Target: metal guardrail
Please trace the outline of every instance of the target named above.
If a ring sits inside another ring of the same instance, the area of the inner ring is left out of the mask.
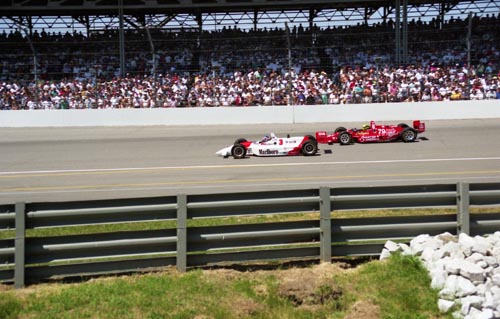
[[[433,185],[337,188],[303,189],[299,190],[199,195],[182,195],[163,197],[51,203],[21,203],[0,206],[0,232],[10,232],[10,238],[0,240],[0,283],[13,283],[17,287],[55,278],[147,271],[167,266],[176,266],[179,270],[216,263],[234,263],[271,260],[314,259],[330,262],[333,256],[374,256],[380,254],[384,242],[388,240],[408,240],[422,233],[433,235],[445,232],[456,234],[463,232],[473,235],[482,235],[500,230],[500,213],[470,214],[470,207],[491,205],[500,207],[500,183],[475,184],[459,183]],[[51,227],[84,227],[91,225],[146,222],[171,221],[173,226],[163,229],[36,237],[26,236],[26,231]],[[188,226],[188,221],[205,218],[218,219],[233,216],[247,216],[305,212],[319,212],[319,219],[277,222],[266,222],[198,227]],[[336,211],[342,210],[430,208],[428,207],[455,207],[457,214],[387,217],[335,218]]]

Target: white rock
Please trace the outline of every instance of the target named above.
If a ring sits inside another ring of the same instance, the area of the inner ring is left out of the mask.
[[[491,279],[493,284],[497,286],[500,286],[500,273],[494,273],[496,274],[492,275]]]
[[[476,264],[470,262],[464,261],[462,261],[460,267],[460,275],[472,281],[473,282],[481,283],[485,281],[485,278],[484,269]]]
[[[475,313],[471,315],[471,319],[494,319],[495,317],[492,309],[486,309],[478,312],[473,312]]]
[[[402,243],[400,243],[399,246],[401,251],[403,255],[413,255],[413,253],[410,247],[409,246],[409,245]]]
[[[424,249],[424,243],[425,243],[432,238],[431,237],[429,234],[423,234],[413,238],[410,242],[410,247],[412,250],[414,255],[420,255]]]
[[[379,259],[380,260],[384,260],[390,257],[391,256],[391,252],[388,252],[390,251],[384,248],[381,253]]]
[[[445,265],[445,270],[446,270],[448,274],[457,275],[459,274],[461,269],[463,266],[464,260],[458,259],[452,259],[450,258]]]
[[[482,261],[478,261],[476,264],[482,268],[486,270],[489,266],[487,262],[483,260]]]
[[[435,268],[428,272],[431,277],[431,288],[439,290],[444,289],[447,277],[447,273],[438,267],[435,267]]]
[[[494,296],[493,295],[490,291],[485,291],[484,296],[484,301],[482,305],[481,304],[482,308],[496,309],[498,302],[498,300],[495,300]]]
[[[499,266],[499,262],[498,259],[492,256],[484,256],[484,261],[488,263],[489,266],[495,268]]]
[[[481,261],[485,261],[484,260],[485,255],[475,252],[470,256],[465,259],[465,260],[476,264]]]
[[[495,245],[499,245],[499,246],[497,246],[493,247],[491,251],[490,250],[491,256],[493,256],[495,258],[500,262],[500,250],[500,244],[497,244]]]
[[[472,237],[463,233],[457,237],[447,233],[432,237],[426,234],[418,236],[411,240],[409,247],[388,242],[381,254],[385,258],[391,254],[390,249],[394,251],[402,251],[406,254],[411,253],[418,255],[431,277],[431,287],[439,290],[439,297],[438,306],[441,312],[448,312],[459,304],[461,309],[452,313],[453,318],[468,319],[500,319],[500,230],[491,235],[482,237],[478,236]]]
[[[390,241],[386,241],[384,248],[385,248],[390,252],[397,252],[401,250],[401,249],[398,244],[394,242],[389,240]]]
[[[476,319],[475,315],[476,316],[477,316],[481,314],[481,311],[478,309],[474,307],[470,307],[469,311],[465,318],[467,318],[469,317],[467,316],[471,316],[468,318],[472,318],[470,319]]]
[[[500,302],[500,286],[492,286],[490,290],[489,290],[493,295],[494,297],[495,295],[496,300]]]
[[[456,275],[449,275],[446,280],[444,288],[442,290],[450,291],[453,292],[454,295],[458,289],[458,276]]]
[[[444,233],[434,236],[434,238],[441,240],[444,244],[451,242],[458,242],[458,240],[456,236],[448,232],[444,232]]]
[[[491,308],[495,310],[500,311],[500,292],[497,290],[500,290],[500,288],[499,287],[495,286],[496,290],[492,289],[490,292],[492,293],[492,296],[491,301],[493,304]]]
[[[443,256],[448,256],[455,259],[464,259],[465,257],[464,253],[461,251],[461,247],[459,243],[455,242],[448,242],[440,249],[442,252]]]
[[[422,251],[420,253],[420,259],[426,263],[432,263],[439,259],[434,256],[436,252],[432,247],[428,247],[422,246],[424,247]],[[411,251],[414,253],[415,253],[413,250]]]
[[[487,290],[486,286],[487,287],[486,283],[480,283],[482,284],[477,284],[475,285],[477,290],[476,293],[476,294],[480,296],[484,296],[486,291],[487,291]],[[489,288],[489,285],[488,286]]]
[[[441,313],[445,313],[449,311],[455,304],[455,303],[456,302],[443,299],[439,299],[438,302],[438,307]]]
[[[475,243],[473,238],[466,234],[465,233],[461,233],[459,236],[458,241],[462,251],[466,257],[472,255],[472,247],[474,244]]]
[[[441,289],[438,294],[441,299],[449,300],[452,301],[456,299],[455,293],[456,293],[455,291],[445,287],[446,288]]]
[[[458,297],[463,297],[475,294],[477,291],[477,289],[473,283],[468,279],[461,276],[458,276],[456,280],[457,280],[457,284],[456,295]]]
[[[478,253],[482,255],[487,255],[490,250],[492,246],[487,239],[484,238],[479,236],[475,236],[473,244],[471,248],[473,253]]]
[[[465,315],[470,313],[470,309],[473,307],[479,309],[482,305],[485,299],[479,296],[475,295],[473,296],[468,296],[460,299],[461,305],[461,313]]]

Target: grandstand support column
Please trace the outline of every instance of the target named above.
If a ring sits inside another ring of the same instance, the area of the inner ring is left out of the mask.
[[[31,40],[31,36],[32,30],[30,27],[29,33],[27,29],[23,29],[25,33],[26,37],[27,40],[33,55],[33,70],[34,74],[35,92],[35,108],[39,108],[39,101],[38,80],[38,66],[37,53],[34,46],[32,41]]]
[[[124,24],[124,17],[123,0],[119,0],[118,5],[119,27],[119,36],[120,58],[120,75],[122,78],[125,74],[125,55]]]
[[[198,27],[197,43],[192,62],[192,67],[190,68],[190,72],[192,72],[196,73],[201,71],[200,62],[201,51],[203,48],[204,43],[203,40],[203,23],[202,16],[201,12],[197,12],[195,16]]]
[[[405,64],[409,63],[408,62],[408,0],[402,0],[403,2],[403,10],[402,15],[403,13],[402,30],[402,62]]]
[[[87,15],[85,16],[84,17],[83,24],[85,25],[87,37],[90,33],[90,19],[88,15]]]
[[[26,19],[28,27],[30,37],[31,36],[33,35],[33,21],[31,16],[27,16]]]
[[[152,69],[153,89],[153,95],[154,107],[158,107],[156,95],[157,95],[157,85],[156,64],[156,55],[154,43],[152,38],[148,27],[146,23],[144,23],[144,28],[145,28],[150,46],[152,57]]]
[[[400,16],[401,10],[400,0],[395,0],[395,63],[399,65],[401,62],[401,28],[401,20]]]
[[[439,16],[439,30],[442,30],[444,25],[444,21],[446,10],[444,1],[439,4],[440,5]]]
[[[467,77],[466,75],[467,81],[467,92],[469,99],[471,95],[471,82],[470,80],[472,76],[471,57],[471,42],[472,22],[472,12],[469,12],[468,18],[468,22],[467,43]]]
[[[310,9],[309,12],[309,16],[308,20],[309,24],[309,30],[313,30],[314,24],[314,20],[317,16],[317,11],[314,9]]]
[[[254,31],[257,31],[258,27],[258,11],[256,8],[253,13],[253,21]]]
[[[203,21],[201,12],[197,12],[195,16],[195,19],[197,23],[199,29],[200,35],[203,31]]]
[[[292,105],[292,96],[291,85],[292,77],[291,72],[292,68],[291,55],[291,47],[290,34],[290,30],[287,22],[285,22],[286,35],[287,39],[288,59],[287,57],[288,63],[288,70],[287,75],[288,73],[287,84],[287,92],[288,96],[287,101],[287,105]]]

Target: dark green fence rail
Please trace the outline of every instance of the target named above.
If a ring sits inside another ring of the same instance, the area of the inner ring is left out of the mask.
[[[22,287],[26,284],[61,278],[150,271],[174,265],[180,270],[214,264],[303,259],[314,259],[330,262],[332,257],[351,256],[377,256],[386,240],[408,240],[420,234],[436,235],[445,232],[456,234],[463,232],[473,235],[483,235],[500,230],[500,211],[486,214],[470,214],[470,206],[487,206],[500,207],[500,183],[454,184],[343,188],[328,188],[202,195],[184,195],[161,197],[49,203],[20,203],[0,206],[0,231],[9,234],[0,240],[0,282]],[[165,222],[171,225],[161,229],[53,236],[26,236],[26,231],[56,227],[77,227],[93,225],[107,225],[139,222]],[[319,219],[215,226],[187,226],[190,222],[197,219],[309,212],[319,212]],[[338,210],[440,208],[456,208],[456,214],[387,217],[334,218]]]

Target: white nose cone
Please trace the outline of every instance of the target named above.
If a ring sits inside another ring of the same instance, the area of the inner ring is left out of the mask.
[[[231,151],[231,147],[227,147],[222,149],[217,152],[216,151],[216,155],[223,157],[226,157],[230,155]]]

